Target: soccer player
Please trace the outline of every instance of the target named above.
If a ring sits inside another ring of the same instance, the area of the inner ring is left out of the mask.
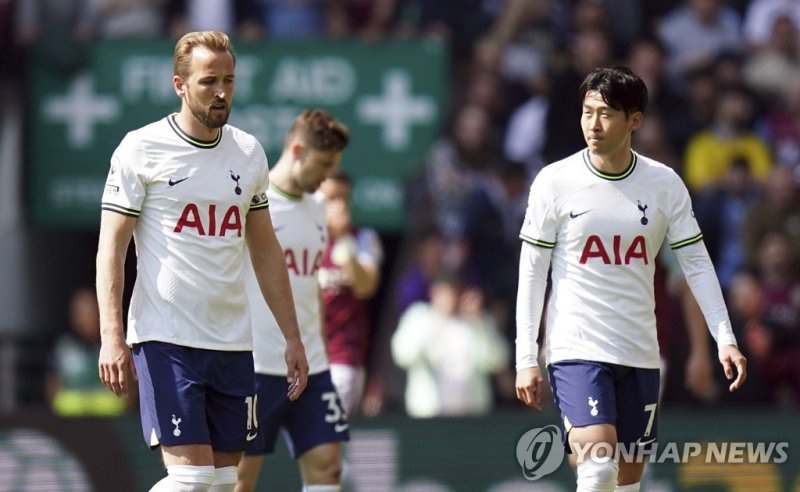
[[[286,342],[284,374],[288,374],[290,399],[296,400],[305,389],[308,366],[297,323],[286,266],[270,217],[266,192],[269,183],[267,159],[256,138],[227,124],[234,92],[235,53],[227,34],[211,31],[187,33],[175,45],[173,87],[181,102],[180,111],[127,134],[113,154],[103,197],[97,264],[97,285],[101,323],[100,380],[118,396],[127,394],[132,377],[138,376],[142,427],[145,440],[152,448],[160,446],[168,475],[150,490],[155,491],[233,491],[236,481],[236,467],[247,442],[259,434],[253,411],[256,404],[251,327],[244,278],[245,240],[248,244],[263,296],[271,306]],[[123,336],[122,301],[124,260],[132,235],[136,241],[137,275],[129,310],[126,342]]]
[[[254,491],[264,453],[273,453],[279,430],[283,429],[290,453],[298,461],[306,492],[336,492],[340,491],[341,459],[341,442],[349,439],[348,422],[332,381],[326,349],[318,273],[327,242],[325,223],[324,196],[314,193],[326,177],[337,170],[341,160],[341,155],[349,140],[349,130],[326,111],[311,108],[296,118],[287,134],[281,156],[270,174],[270,188],[267,194],[278,239],[284,250],[303,343],[306,348],[310,367],[308,385],[303,397],[295,401],[287,399],[286,367],[282,360],[284,345],[279,327],[268,307],[259,296],[256,275],[249,272],[247,279],[253,329],[258,409],[257,417],[262,429],[261,437],[249,445],[239,466],[238,492]]]
[[[531,186],[529,203],[520,236],[523,241],[517,304],[517,398],[535,409],[542,409],[542,377],[537,361],[537,339],[543,308],[548,269],[552,268],[552,292],[547,309],[546,332],[546,362],[569,451],[593,451],[578,454],[577,491],[638,491],[644,464],[634,460],[618,463],[613,459],[591,459],[614,449],[618,443],[643,449],[655,443],[659,385],[659,358],[654,311],[653,280],[656,254],[665,238],[677,255],[687,281],[700,306],[718,347],[719,359],[729,380],[737,376],[728,389],[735,392],[746,379],[746,360],[739,352],[718,282],[693,213],[687,188],[673,170],[631,150],[631,134],[640,127],[648,97],[645,83],[627,68],[597,68],[584,79],[579,92],[582,103],[581,126],[588,148],[544,168]]]
[[[366,360],[371,332],[370,325],[370,299],[376,294],[380,281],[380,269],[383,258],[383,250],[378,234],[370,228],[356,227],[352,224],[350,209],[351,181],[345,173],[336,173],[322,184],[321,191],[326,197],[327,228],[330,235],[320,271],[320,280],[322,288],[332,378],[342,400],[346,414],[351,421],[355,416],[364,390]]]

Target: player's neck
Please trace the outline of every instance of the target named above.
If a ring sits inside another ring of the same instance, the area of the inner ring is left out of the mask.
[[[194,139],[202,141],[211,141],[216,139],[219,134],[220,130],[219,128],[210,128],[203,124],[186,109],[183,109],[175,115],[175,120],[181,130]]]
[[[630,146],[624,146],[617,151],[607,154],[601,154],[589,152],[589,156],[592,164],[599,171],[606,174],[620,174],[626,171],[632,163],[633,155]]]
[[[291,166],[290,157],[282,154],[278,161],[269,174],[270,182],[272,186],[282,193],[294,197],[301,197],[303,192],[294,182],[291,178]]]

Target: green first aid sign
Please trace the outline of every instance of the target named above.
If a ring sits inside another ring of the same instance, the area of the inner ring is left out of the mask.
[[[371,44],[343,41],[272,41],[261,44],[237,44],[236,90],[230,123],[254,135],[262,144],[272,164],[278,159],[287,128],[302,110],[313,106],[327,109],[351,128],[351,143],[343,155],[342,169],[353,177],[353,205],[355,222],[393,232],[404,226],[403,187],[408,174],[417,167],[439,131],[445,104],[449,69],[446,45],[430,41],[393,41]],[[100,42],[90,47],[86,69],[73,75],[59,72],[37,55],[33,57],[28,139],[30,216],[35,225],[47,228],[90,229],[98,227],[100,210],[99,206],[111,154],[126,133],[179,110],[181,104],[172,87],[172,42]]]

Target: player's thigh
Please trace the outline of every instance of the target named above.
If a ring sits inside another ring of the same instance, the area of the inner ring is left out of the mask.
[[[289,385],[285,376],[281,376],[261,374],[256,374],[256,389],[255,422],[258,428],[258,434],[254,436],[248,436],[249,439],[246,444],[245,451],[245,456],[253,456],[273,453],[280,430],[284,427],[293,402],[288,399],[287,394]]]
[[[162,457],[165,466],[180,465],[205,466],[214,466],[214,456],[210,445],[204,444],[189,444],[187,445],[161,446]]]
[[[558,362],[548,366],[548,373],[554,399],[561,416],[560,422],[566,438],[574,428],[593,426],[604,424],[616,425],[617,419],[616,398],[614,384],[614,375],[610,365],[592,361],[575,360]]]
[[[206,381],[206,417],[213,449],[218,453],[241,453],[246,447],[247,442],[259,433],[256,419],[257,405],[252,352],[207,351],[213,359],[209,364],[210,369]]]
[[[340,442],[331,442],[318,445],[304,452],[298,459],[299,464],[304,483],[311,484],[337,483],[340,482],[342,461]]]
[[[293,457],[297,458],[301,456],[307,451],[319,445],[326,443],[335,443],[349,440],[349,424],[338,395],[333,385],[329,371],[309,376],[309,381],[303,396],[292,404],[286,423],[286,434],[288,446]]]
[[[629,368],[619,367],[620,375],[616,384],[618,424],[617,431],[620,444],[629,447],[631,452],[637,452],[653,446],[657,441],[657,430],[660,378],[659,369]]]
[[[139,395],[143,436],[147,444],[152,448],[159,446],[180,447],[202,444],[208,445],[212,443],[206,419],[206,398],[204,368],[195,359],[195,349],[159,342],[147,342],[135,345],[132,350],[139,382]]]

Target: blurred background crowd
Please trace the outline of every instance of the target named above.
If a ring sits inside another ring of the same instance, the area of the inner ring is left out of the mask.
[[[651,97],[642,128],[634,136],[634,150],[671,166],[683,178],[693,196],[695,212],[722,285],[741,348],[750,361],[750,381],[735,397],[727,395],[710,337],[694,330],[697,314],[671,259],[659,262],[657,274],[657,316],[665,370],[664,403],[675,406],[766,406],[800,410],[800,74],[800,2],[791,0],[50,0],[0,0],[0,91],[4,101],[25,99],[26,63],[31,45],[43,46],[51,63],[71,72],[81,67],[85,46],[97,39],[175,39],[189,30],[222,29],[244,43],[291,38],[356,39],[369,44],[392,38],[436,38],[447,43],[452,58],[449,103],[439,137],[408,177],[405,198],[408,220],[402,233],[378,233],[384,250],[380,287],[369,301],[371,330],[362,413],[406,411],[412,416],[479,415],[499,408],[525,410],[513,397],[514,314],[520,229],[530,183],[542,166],[583,149],[577,92],[581,80],[593,67],[625,64],[646,81]],[[67,415],[76,408],[74,391],[94,392],[98,344],[96,303],[91,291],[94,268],[92,250],[67,261],[82,261],[83,274],[47,287],[63,289],[63,325],[48,327],[32,355],[15,368],[20,379],[18,400],[24,407],[46,407]],[[96,244],[96,233],[77,233],[56,247],[90,249]],[[3,124],[24,128],[24,112],[0,118]],[[100,397],[89,407],[111,413],[122,410]]]

